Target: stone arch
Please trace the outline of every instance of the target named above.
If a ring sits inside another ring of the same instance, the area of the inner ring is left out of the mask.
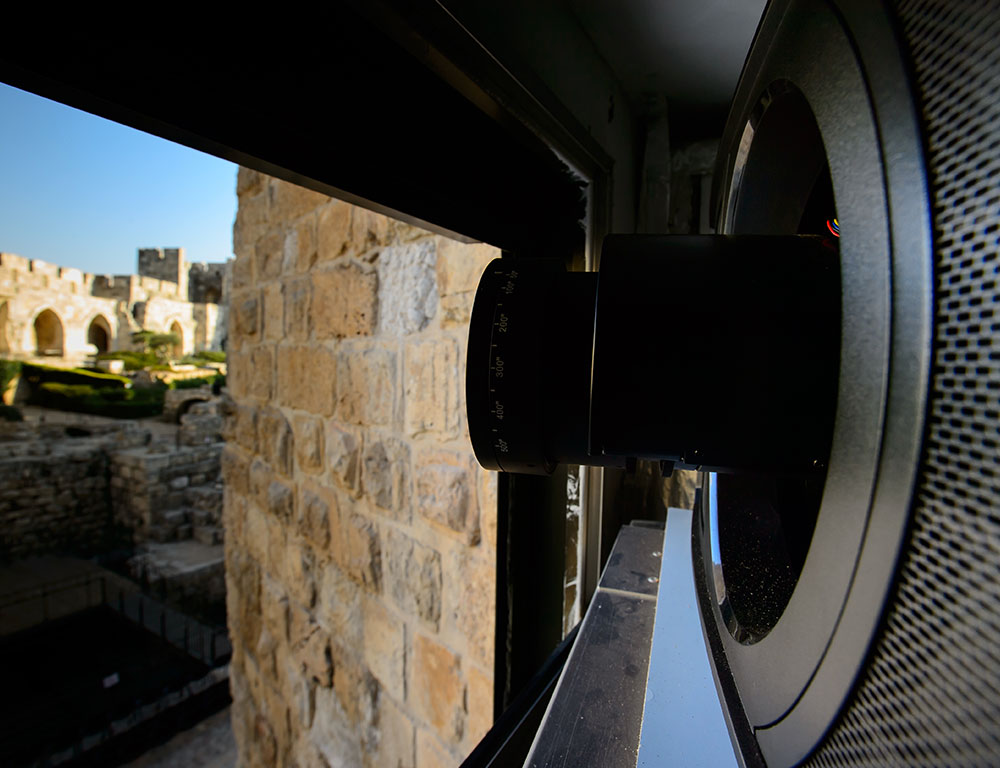
[[[0,303],[0,353],[10,353],[9,330],[9,304],[6,300]]]
[[[112,332],[110,322],[101,314],[97,314],[91,321],[88,327],[87,334],[87,340],[89,344],[93,344],[97,349],[98,353],[104,353],[110,351]]]
[[[64,336],[63,323],[57,314],[52,309],[43,309],[35,318],[33,324],[36,354],[40,356],[64,356]]]
[[[176,334],[178,338],[178,342],[171,347],[171,356],[176,359],[183,357],[184,343],[184,334],[183,329],[179,321],[175,320],[169,326],[169,332]]]

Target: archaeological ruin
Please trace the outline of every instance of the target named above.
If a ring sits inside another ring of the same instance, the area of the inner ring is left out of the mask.
[[[187,263],[183,248],[143,248],[138,251],[136,275],[96,275],[9,253],[0,253],[0,357],[19,359],[41,357],[77,363],[94,354],[132,348],[132,333],[143,329],[174,333],[181,339],[172,351],[174,358],[200,350],[219,350],[225,347],[229,263]]]

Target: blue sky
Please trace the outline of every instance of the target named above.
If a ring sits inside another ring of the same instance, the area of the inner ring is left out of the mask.
[[[94,273],[134,273],[138,247],[185,247],[188,261],[222,261],[232,256],[232,228],[236,206],[236,165],[0,83],[0,250]]]

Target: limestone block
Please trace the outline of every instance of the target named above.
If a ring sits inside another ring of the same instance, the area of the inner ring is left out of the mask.
[[[365,663],[387,692],[401,702],[405,695],[404,667],[405,655],[405,624],[393,614],[378,600],[370,597],[362,601],[362,653]]]
[[[287,477],[291,477],[294,470],[294,434],[288,421],[282,412],[275,408],[266,408],[259,411],[258,420],[259,451],[275,470]]]
[[[237,553],[230,561],[235,568],[227,568],[227,608],[230,630],[236,640],[241,641],[245,647],[252,648],[256,647],[261,627],[260,599],[261,595],[261,577],[259,567],[253,558]]]
[[[404,379],[405,385],[405,427],[408,435],[413,436],[426,432],[435,432],[448,435],[456,435],[459,425],[460,403],[460,390],[463,379],[459,371],[459,354],[457,346],[450,338],[408,344],[404,352],[405,365]]]
[[[496,568],[495,555],[487,555],[480,550],[464,548],[451,548],[442,567],[448,575],[444,582],[444,626],[441,631],[454,640],[457,647],[464,646],[472,659],[485,669],[491,669],[493,664],[495,616],[495,576]]]
[[[338,686],[340,678],[347,678],[344,674],[335,672],[335,690],[325,689],[317,689],[315,693],[315,714],[312,727],[308,735],[308,750],[305,756],[307,760],[301,768],[345,768],[362,765],[362,756],[356,726],[350,722],[349,716],[341,702],[341,694]]]
[[[379,316],[379,333],[392,337],[398,337],[417,332],[424,329],[436,314],[438,301],[438,294],[435,276],[436,248],[432,237],[420,241],[383,249],[377,260]]]
[[[269,512],[274,515],[283,522],[287,522],[292,519],[294,510],[294,492],[293,488],[279,481],[272,481],[268,487],[267,496],[267,507]]]
[[[296,522],[297,532],[319,551],[323,551],[330,545],[330,504],[316,492],[308,488],[303,488],[299,495],[299,510]]]
[[[318,213],[318,257],[320,261],[335,259],[347,251],[350,235],[352,205],[339,201],[332,201]]]
[[[261,629],[256,646],[251,650],[263,674],[273,682],[277,682],[277,661],[276,652],[278,645],[278,640],[268,626],[264,625]]]
[[[241,295],[233,304],[230,315],[232,322],[232,337],[234,345],[238,348],[247,342],[252,342],[256,340],[258,335],[260,302],[258,293],[252,292]]]
[[[281,283],[271,283],[264,286],[261,292],[261,301],[262,305],[260,316],[261,337],[269,341],[281,341],[285,335],[285,301]]]
[[[325,442],[326,458],[335,482],[343,489],[353,494],[360,490],[360,439],[355,435],[343,429],[334,422],[327,422]]]
[[[488,675],[471,665],[466,665],[464,669],[467,685],[467,720],[466,743],[470,749],[476,745],[493,725],[494,692],[492,676]]]
[[[246,196],[257,192],[261,189],[261,185],[265,178],[260,172],[240,166],[238,170],[237,177],[237,195],[242,198]],[[241,198],[241,205],[243,201]]]
[[[328,415],[332,412],[336,390],[338,365],[333,353],[326,348],[318,345],[308,346],[290,346],[280,345],[278,349],[277,362],[277,381],[278,399],[282,405],[305,410],[317,415]]]
[[[233,229],[234,252],[239,257],[253,256],[256,241],[267,231],[268,223],[268,195],[263,191],[257,194],[243,196],[240,200],[236,218]],[[237,273],[234,269],[234,287],[242,287],[253,282],[251,273],[246,274],[247,279],[244,284],[243,279],[237,280]]]
[[[487,471],[476,465],[473,470],[477,480],[476,486],[482,536],[484,544],[492,550],[496,551],[497,521],[497,485],[498,481],[497,472]]]
[[[414,739],[414,724],[410,719],[391,698],[381,695],[378,700],[378,732],[370,731],[367,736],[365,768],[415,768]],[[370,734],[377,734],[377,738],[372,738]]]
[[[234,410],[235,425],[234,430],[234,437],[237,444],[248,451],[255,451],[257,447],[257,427],[258,409],[253,406],[240,404],[236,406]]]
[[[296,666],[292,659],[286,659],[283,693],[288,703],[292,718],[293,730],[308,730],[312,725],[315,715],[315,693],[318,685],[316,681],[303,675]]]
[[[278,747],[274,729],[268,720],[261,714],[257,714],[254,721],[254,741],[255,747],[254,752],[260,759],[264,768],[273,768],[277,763]]]
[[[471,318],[471,313],[475,296],[473,292],[446,295],[440,298],[441,328],[448,328],[463,327],[467,336],[467,326]]]
[[[234,252],[238,254],[233,264],[232,271],[232,288],[236,291],[253,286],[253,270],[254,262],[252,258],[252,243],[245,245],[236,244],[234,240]]]
[[[364,667],[359,658],[340,643],[332,641],[330,645],[334,670],[333,687],[347,723],[354,726],[352,742],[357,739],[357,733],[368,726],[375,724],[378,711],[379,684],[372,674]]]
[[[227,386],[233,399],[241,400],[250,394],[251,376],[250,364],[251,360],[250,353],[235,349],[227,354]]]
[[[300,220],[293,230],[291,230],[286,241],[286,250],[289,250],[289,241],[294,242],[295,262],[295,269],[301,273],[310,270],[318,259],[317,216],[311,215]]]
[[[477,289],[480,278],[490,262],[501,255],[497,248],[481,243],[473,244],[466,244],[439,235],[436,239],[437,255],[436,271],[438,288],[442,296],[466,292],[473,292]]]
[[[272,383],[274,376],[274,355],[271,347],[259,346],[252,351],[250,358],[249,383],[249,394],[264,400],[270,400],[273,389]]]
[[[443,744],[431,732],[418,728],[416,735],[416,751],[417,765],[421,768],[455,768],[461,761],[447,751]]]
[[[465,730],[465,687],[461,672],[460,657],[428,637],[418,633],[413,637],[413,659],[410,686],[413,706],[424,715],[437,734],[447,743],[461,743]]]
[[[442,455],[437,455],[430,458],[431,463],[423,463],[415,469],[416,479],[417,509],[420,515],[461,535],[466,544],[473,545],[478,544],[480,535],[478,517],[471,486],[469,468],[465,466],[441,463]]]
[[[334,560],[350,578],[370,591],[378,591],[382,580],[382,546],[378,532],[374,524],[362,514],[348,510],[338,516],[336,531],[336,535],[332,536],[331,550]]]
[[[296,341],[304,341],[309,338],[312,322],[312,308],[311,303],[313,282],[311,277],[305,277],[286,281],[284,285],[284,307],[283,311],[284,323],[284,334],[285,338]]]
[[[315,554],[309,546],[293,546],[288,549],[284,563],[284,580],[291,598],[307,608],[312,609],[315,604],[317,595],[316,576],[316,561]]]
[[[255,264],[255,277],[258,285],[262,284],[267,281],[278,277],[282,270],[284,254],[284,239],[282,229],[272,228],[256,242],[254,250]]]
[[[339,567],[329,565],[321,569],[319,577],[319,594],[315,611],[318,621],[326,627],[331,635],[347,647],[359,648],[362,640],[361,600],[364,593],[356,583],[345,575]]]
[[[228,532],[234,541],[241,542],[245,540],[246,522],[248,518],[248,501],[246,492],[239,492],[227,486],[223,507],[221,522],[223,530]]]
[[[291,638],[291,648],[292,656],[298,667],[306,677],[322,687],[331,687],[333,683],[334,668],[330,640],[326,633],[318,623],[311,619],[307,624],[302,627],[299,634]]]
[[[355,262],[339,263],[330,269],[311,273],[313,286],[312,309],[313,328],[316,339],[325,339],[372,334],[375,328],[379,309],[378,298],[378,278],[374,272],[364,269]]]
[[[311,416],[297,415],[293,420],[294,427],[296,456],[300,469],[311,474],[316,474],[322,471],[324,464],[324,428],[322,420]]]
[[[267,509],[269,505],[269,487],[273,478],[273,472],[267,463],[258,456],[251,463],[249,469],[249,479],[250,491],[255,502],[263,508]]]
[[[367,426],[387,426],[394,422],[396,397],[396,354],[390,350],[376,347],[365,350],[359,354],[348,349],[338,353],[336,378],[338,383],[336,414],[340,421]]]
[[[287,223],[313,211],[329,202],[329,197],[298,185],[272,178],[270,182],[270,220],[274,222]]]
[[[377,507],[390,513],[393,518],[408,521],[410,517],[410,449],[407,444],[395,438],[387,438],[368,442],[365,447],[362,480],[364,491]]]
[[[436,630],[440,622],[442,580],[441,557],[437,551],[423,545],[399,531],[388,529],[385,536],[385,549],[386,590],[400,610],[417,617]]]
[[[351,226],[351,244],[357,253],[361,254],[380,245],[388,244],[392,240],[394,220],[386,216],[355,206],[352,211]]]

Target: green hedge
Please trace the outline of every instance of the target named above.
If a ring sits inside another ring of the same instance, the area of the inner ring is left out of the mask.
[[[130,381],[127,377],[113,374],[92,372],[77,368],[73,369],[68,369],[25,363],[22,367],[21,374],[35,389],[39,386],[48,383],[56,383],[70,385],[90,386],[96,389],[124,389],[130,385]]]
[[[220,363],[226,362],[226,353],[222,351],[203,350],[194,353],[192,357],[197,360],[201,360],[209,362]]]
[[[125,370],[140,370],[161,364],[155,353],[150,352],[116,351],[99,354],[97,359],[104,360],[123,360]]]
[[[172,389],[195,389],[212,385],[215,377],[195,377],[197,378],[176,379],[169,383],[168,387]]]
[[[66,384],[55,382],[45,382],[39,387],[36,397],[37,402],[45,407],[67,411],[101,415],[116,418],[137,418],[162,414],[165,387],[154,387],[118,390],[75,384]]]

